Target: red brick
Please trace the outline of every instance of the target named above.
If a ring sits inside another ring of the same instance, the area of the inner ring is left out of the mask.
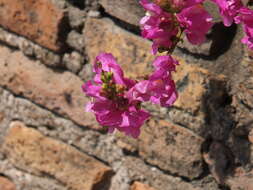
[[[49,0],[0,0],[0,25],[9,30],[20,35],[24,36],[33,41],[45,47],[54,51],[59,51],[63,45],[61,37],[63,34],[66,28],[62,27],[65,23],[64,18],[64,12],[56,6]]]

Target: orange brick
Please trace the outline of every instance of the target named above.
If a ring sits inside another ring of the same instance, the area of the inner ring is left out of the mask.
[[[64,12],[56,6],[49,0],[0,0],[0,25],[9,30],[20,35],[24,36],[33,41],[45,47],[54,51],[59,51],[63,47],[62,38],[65,29],[64,25],[66,25],[64,17]]]
[[[99,189],[102,187],[109,185],[112,174],[112,170],[101,162],[85,154],[66,144],[44,136],[34,129],[28,128],[21,122],[13,122],[10,126],[11,128],[8,133],[3,146],[3,150],[12,164],[19,168],[21,168],[35,174],[40,175],[47,174],[54,177],[69,188],[75,190],[88,190]]]
[[[156,190],[153,188],[148,186],[148,185],[138,182],[134,182],[134,184],[132,185],[130,190]]]
[[[0,189],[3,190],[16,190],[15,183],[14,185],[11,181],[4,177],[0,177]]]

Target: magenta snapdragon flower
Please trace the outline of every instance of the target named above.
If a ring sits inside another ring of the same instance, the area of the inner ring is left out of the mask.
[[[149,2],[149,0],[141,0],[140,4],[148,11],[149,15],[142,18],[141,22],[142,36],[145,38],[153,40],[152,51],[153,54],[156,54],[158,50],[166,51],[170,51],[174,49],[177,43],[181,40],[181,36],[182,32],[185,32],[188,40],[194,44],[199,44],[204,42],[205,36],[208,31],[212,26],[212,18],[208,12],[204,8],[201,4],[203,0],[185,0],[187,1],[180,0],[176,0],[172,1],[170,7],[166,11],[154,3]]]
[[[139,108],[137,103],[129,103],[127,99],[122,98],[122,99],[117,101],[106,99],[96,99],[92,102],[89,103],[86,107],[86,111],[89,111],[95,114],[97,120],[99,124],[103,126],[108,127],[108,132],[112,133],[115,129],[125,133],[125,135],[130,136],[137,138],[140,134],[140,128],[144,123],[150,116],[148,112],[144,110]]]
[[[221,16],[222,16],[224,25],[227,26],[231,26],[234,21],[234,19],[237,15],[239,10],[243,5],[241,1],[242,0],[212,0],[219,8]]]
[[[122,132],[135,138],[139,136],[140,132],[140,128],[144,123],[150,116],[148,112],[140,108],[141,102],[137,100],[133,101],[125,97],[125,93],[137,82],[124,77],[122,70],[114,58],[111,54],[101,53],[96,59],[94,64],[93,71],[95,72],[95,76],[93,80],[85,83],[82,87],[83,91],[89,96],[93,97],[93,101],[87,104],[86,111],[89,111],[95,114],[97,122],[103,126],[108,127],[108,131],[112,132],[116,129]]]
[[[137,83],[128,91],[127,96],[128,98],[132,100],[145,101],[149,101],[155,104],[156,104],[160,105],[164,107],[168,107],[172,105],[176,100],[178,96],[177,93],[174,81],[172,79],[171,72],[175,71],[175,66],[179,63],[170,56],[158,56],[153,63],[153,65],[155,69],[153,73],[149,76],[147,80],[143,80]]]
[[[238,23],[242,23],[243,24],[243,28],[246,35],[245,35],[241,41],[242,43],[247,45],[252,51],[253,49],[253,10],[250,9],[246,7],[242,7],[238,12],[238,16],[236,18],[235,16],[235,21],[238,25]]]
[[[184,28],[184,32],[186,33],[187,38],[191,44],[200,44],[204,42],[206,38],[206,35],[209,30],[212,26],[213,25],[211,16],[204,8],[201,4],[198,4],[185,8],[178,14],[177,15],[178,21],[179,21],[182,28]]]
[[[252,50],[253,50],[253,28],[251,27],[246,26],[248,25],[244,25],[244,31],[246,35],[242,38],[241,42],[246,45]]]
[[[174,44],[174,38],[178,33],[179,32],[178,28],[174,26],[175,22],[174,21],[174,17],[173,15],[169,13],[164,11],[164,10],[154,3],[152,3],[147,0],[141,0],[140,3],[148,12],[150,14],[142,18],[140,22],[142,31],[142,37],[146,38],[147,39],[153,40],[152,51],[153,54],[156,54],[159,48],[168,49],[170,49]]]

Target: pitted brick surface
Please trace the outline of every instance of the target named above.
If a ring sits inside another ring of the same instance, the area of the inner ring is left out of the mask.
[[[45,47],[54,51],[59,51],[63,46],[62,37],[67,27],[63,27],[65,23],[64,18],[64,12],[51,2],[51,0],[10,0],[0,0],[0,25],[9,30],[19,34],[26,37],[35,42]]]
[[[101,188],[108,185],[110,182],[110,178],[112,174],[112,170],[100,162],[91,157],[80,152],[68,145],[44,136],[34,129],[28,128],[21,122],[12,122],[10,130],[6,137],[3,147],[3,150],[12,163],[18,167],[38,175],[49,174],[47,175],[53,176],[63,184],[66,184],[70,189],[77,190],[93,190],[93,188]]]

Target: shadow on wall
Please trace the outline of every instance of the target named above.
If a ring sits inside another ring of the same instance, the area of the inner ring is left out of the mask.
[[[202,146],[202,152],[203,158],[205,162],[208,166],[210,172],[217,182],[225,188],[226,180],[228,176],[233,176],[235,168],[242,166],[245,167],[250,164],[251,152],[251,145],[248,139],[248,137],[250,130],[247,126],[250,126],[253,122],[252,121],[244,126],[237,127],[239,126],[235,118],[236,111],[232,104],[232,97],[229,92],[229,88],[226,84],[222,84],[216,81],[212,81],[210,85],[210,91],[206,94],[206,98],[204,98],[205,115],[207,125],[203,127],[202,136],[206,139]]]
[[[220,23],[216,23],[212,28],[211,32],[205,37],[207,37],[207,41],[211,41],[211,47],[210,47],[208,55],[203,54],[199,53],[195,53],[190,51],[183,47],[178,47],[182,52],[193,56],[196,58],[200,58],[206,60],[211,60],[209,61],[215,60],[220,56],[230,49],[232,42],[236,34],[237,30],[237,25],[235,24],[229,27],[225,27],[221,21]]]

